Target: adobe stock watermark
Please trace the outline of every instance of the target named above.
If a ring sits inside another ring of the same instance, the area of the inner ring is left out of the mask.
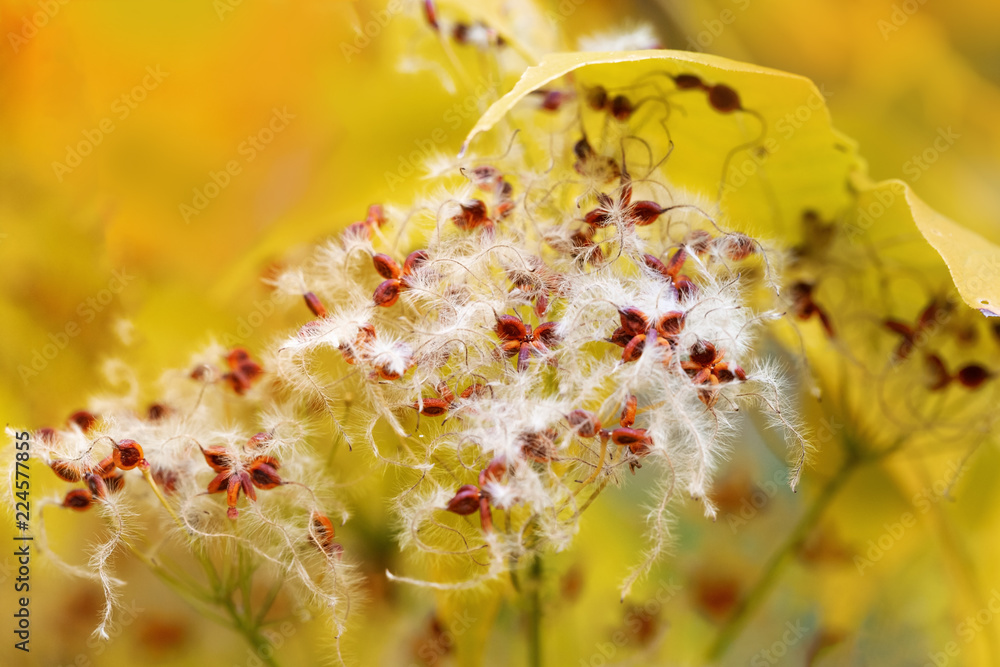
[[[296,626],[289,621],[284,621],[276,628],[261,629],[261,634],[267,642],[256,649],[246,648],[247,660],[242,664],[248,667],[264,667],[268,664],[273,664],[273,657],[276,651],[282,647],[296,632]]]
[[[39,10],[22,17],[20,28],[17,32],[9,31],[7,37],[13,51],[16,55],[22,46],[26,44],[37,35],[39,31],[47,25],[59,12],[62,6],[68,4],[71,0],[39,0],[36,4]]]
[[[275,312],[283,296],[278,291],[274,291],[268,298],[254,301],[252,310],[245,316],[238,317],[236,322],[235,333],[226,333],[222,338],[222,343],[228,350],[244,345],[250,338],[255,330],[261,327]]]
[[[905,190],[901,183],[893,182],[884,187],[878,187],[872,191],[872,200],[865,206],[858,209],[855,221],[846,223],[844,227],[845,235],[850,242],[854,243],[860,240],[881,216],[894,205],[897,199],[905,196]]]
[[[404,0],[390,0],[385,8],[371,12],[371,18],[355,29],[355,36],[352,43],[341,41],[339,46],[346,62],[350,63],[353,57],[357,56],[377,38],[388,25],[404,8]]]
[[[891,34],[900,30],[909,20],[912,16],[918,12],[922,5],[926,4],[927,0],[905,0],[901,3],[894,3],[888,19],[883,18],[878,20],[876,24],[884,40],[888,41]]]
[[[956,625],[955,632],[962,645],[955,641],[950,641],[944,646],[942,651],[927,653],[929,661],[924,663],[922,667],[946,667],[957,657],[961,654],[963,646],[971,643],[977,635],[990,627],[1000,613],[1000,591],[992,588],[991,595],[985,606],[972,615],[968,615]]]
[[[576,12],[578,8],[584,4],[588,0],[561,0],[555,9],[550,9],[545,12],[546,18],[551,28],[556,28]]]
[[[450,132],[457,130],[469,119],[480,115],[479,105],[499,84],[499,80],[492,74],[487,78],[481,79],[474,90],[462,100],[457,102],[443,114],[442,119],[448,128],[439,126],[433,129],[428,137],[414,140],[415,149],[404,155],[399,155],[397,169],[391,172],[386,170],[384,177],[390,192],[394,192],[398,185],[405,183],[406,179],[418,174],[421,164],[426,163],[450,137]]]
[[[82,130],[82,139],[74,144],[67,144],[64,162],[52,161],[52,167],[57,180],[61,183],[65,177],[82,164],[84,158],[90,155],[103,141],[105,137],[116,129],[115,118],[120,122],[126,120],[141,102],[145,100],[150,92],[156,89],[169,74],[160,70],[160,65],[146,67],[145,74],[140,83],[114,100],[110,108],[111,114],[99,120],[96,127]]]
[[[741,188],[754,177],[770,157],[780,152],[783,142],[790,141],[803,126],[813,118],[815,114],[825,108],[827,99],[833,97],[833,92],[828,90],[824,84],[819,84],[818,90],[812,92],[805,102],[775,121],[774,130],[783,141],[779,141],[769,133],[758,146],[749,149],[748,154],[741,162],[730,164],[724,177],[725,181],[722,191],[723,197],[735,190]]]
[[[901,184],[894,182],[885,187],[879,187],[873,190],[874,200],[858,210],[855,222],[845,224],[845,234],[850,242],[857,242],[874,224],[883,215],[894,205],[898,197],[905,197],[905,189]],[[961,136],[949,128],[938,128],[937,135],[930,146],[920,154],[913,156],[902,165],[902,171],[915,182],[939,159],[941,154],[951,148]]]
[[[80,320],[71,319],[57,332],[48,334],[49,341],[40,348],[32,349],[29,365],[19,364],[17,371],[24,385],[44,371],[48,366],[68,345],[70,341],[81,333],[83,325],[92,323],[97,317],[134,278],[122,269],[113,271],[107,286],[78,304],[75,311]]]
[[[759,484],[749,496],[742,499],[740,507],[736,513],[727,513],[727,522],[733,534],[753,520],[776,495],[781,488],[789,489],[789,471],[782,469],[774,471],[771,478]],[[813,440],[818,446],[831,442],[843,428],[844,424],[833,418],[824,417],[820,421],[819,425],[814,432]]]
[[[737,12],[741,13],[746,11],[751,4],[751,0],[729,0],[735,9],[731,8],[723,8],[715,18],[702,20],[702,24],[704,28],[693,37],[689,36],[685,48],[690,51],[702,52],[710,47],[717,38],[721,36],[728,26],[734,23],[738,17]]]
[[[661,581],[656,593],[644,603],[631,609],[626,616],[625,621],[626,627],[631,628],[636,624],[641,624],[643,619],[657,616],[667,604],[677,596],[683,588],[681,584],[670,579],[665,582]],[[626,647],[629,642],[629,636],[624,629],[617,629],[611,634],[610,641],[597,643],[595,647],[595,652],[588,658],[580,658],[579,667],[604,667],[611,664],[618,653]]]
[[[936,504],[945,498],[953,480],[962,465],[959,459],[951,463],[942,477],[929,486],[922,489],[913,495],[911,502],[917,513],[907,511],[900,515],[896,521],[883,524],[883,532],[876,538],[868,540],[865,555],[855,554],[854,563],[860,576],[864,576],[867,570],[873,567],[902,539],[909,529],[917,525],[919,515],[924,515]]]
[[[769,646],[759,651],[750,658],[750,667],[766,667],[777,664],[789,653],[790,649],[797,645],[809,631],[809,627],[805,623],[803,619],[799,619],[794,622],[786,621],[784,633]]]
[[[231,159],[218,171],[210,170],[206,181],[202,186],[193,188],[193,196],[190,203],[179,203],[179,212],[185,223],[190,223],[191,219],[199,215],[231,184],[233,178],[243,172],[243,168],[251,163],[274,141],[275,137],[287,128],[290,120],[295,119],[295,115],[288,112],[286,106],[280,110],[275,107],[267,124],[255,133],[250,135],[237,146],[237,154],[244,159]]]
[[[213,0],[213,8],[215,11],[221,23],[226,17],[226,15],[232,12],[242,4],[243,0]]]
[[[950,125],[947,129],[939,127],[937,131],[937,136],[932,143],[919,154],[913,156],[903,164],[902,171],[912,184],[918,181],[927,170],[936,163],[942,154],[950,149],[961,136],[953,131]]]

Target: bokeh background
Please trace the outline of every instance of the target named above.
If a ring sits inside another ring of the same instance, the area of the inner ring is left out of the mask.
[[[414,188],[387,180],[419,141],[444,128],[443,150],[455,150],[478,115],[448,116],[455,101],[428,72],[406,73],[396,67],[410,35],[383,3],[360,0],[123,2],[74,0],[1,0],[0,7],[0,386],[4,422],[33,428],[59,422],[96,392],[113,389],[100,371],[106,358],[125,357],[148,384],[213,337],[234,336],[251,347],[294,322],[283,308],[269,308],[271,294],[264,281],[305,246],[361,218],[371,201],[405,201]],[[553,0],[537,3],[558,17],[564,48],[573,48],[575,37],[641,20],[652,24],[664,47],[705,51],[809,76],[823,89],[837,127],[857,140],[875,178],[905,177],[933,207],[997,242],[1000,236],[1000,4],[994,1],[846,0]],[[935,478],[901,489],[877,468],[853,482],[803,549],[731,653],[732,664],[920,664],[956,635],[956,626],[990,596],[996,552],[995,510],[975,501],[951,502],[931,493],[931,511],[914,512],[914,493],[935,487]],[[616,588],[641,541],[640,489],[604,497],[586,521],[575,549],[553,561],[546,630],[548,664],[692,664],[801,511],[803,499],[783,487],[783,465],[762,442],[744,442],[723,474],[716,493],[726,515],[707,526],[697,507],[681,510],[676,551],[625,604],[618,605]],[[107,646],[87,641],[96,619],[100,591],[67,578],[35,558],[32,574],[32,654],[13,652],[7,630],[0,654],[2,664],[253,664],[239,637],[199,619],[154,579],[123,558],[119,565],[137,610]],[[369,601],[346,647],[358,664],[451,664],[473,640],[488,642],[487,665],[520,663],[518,609],[502,605],[494,628],[445,637],[434,630],[434,596],[391,586],[382,573],[398,559],[385,507],[360,507],[341,540],[366,566]],[[326,655],[321,623],[301,622],[279,654],[285,664],[311,664]],[[992,620],[946,664],[999,664],[1000,619]],[[920,518],[870,570],[860,573],[853,558],[909,510]],[[86,540],[88,523],[70,517],[52,522],[53,545],[69,554]],[[997,454],[983,450],[966,476],[988,486]],[[3,609],[12,608],[14,559],[0,555]],[[54,478],[36,468],[34,493],[55,489]],[[489,611],[469,605],[470,627],[484,624]],[[957,540],[955,549],[927,549],[945,534]],[[359,42],[357,30],[374,19],[379,28]],[[804,630],[794,642],[785,642],[786,622]],[[941,133],[957,138],[943,151],[933,148]],[[625,644],[611,642],[616,629],[625,632]],[[760,652],[782,643],[781,655]],[[0,536],[10,544],[6,520]]]

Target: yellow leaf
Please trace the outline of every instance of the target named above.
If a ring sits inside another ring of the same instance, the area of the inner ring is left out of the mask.
[[[853,142],[834,130],[822,92],[809,80],[800,76],[705,54],[666,50],[647,51],[594,53],[557,53],[546,56],[541,63],[526,70],[513,89],[491,106],[467,135],[460,153],[464,155],[480,135],[496,127],[521,100],[567,75],[573,75],[578,89],[587,87],[586,81],[645,82],[658,75],[694,74],[708,85],[725,84],[739,93],[741,110],[762,120],[762,127],[742,122],[743,142],[734,144],[732,136],[718,130],[720,116],[730,115],[705,106],[686,108],[683,120],[688,125],[674,136],[696,137],[695,147],[674,145],[669,164],[671,177],[677,184],[704,193],[715,194],[736,227],[749,227],[779,236],[790,246],[801,240],[798,222],[803,210],[814,209],[831,218],[857,206],[847,186],[849,181],[869,183],[861,192],[890,184],[873,185],[867,180],[865,163],[857,154]],[[999,313],[1000,248],[932,210],[903,184],[910,217],[925,239],[941,255],[965,303],[989,316]]]
[[[914,222],[926,240],[942,257],[961,296],[967,304],[988,316],[1000,316],[1000,248],[978,234],[962,227],[929,207],[906,185],[906,198],[912,211]]]

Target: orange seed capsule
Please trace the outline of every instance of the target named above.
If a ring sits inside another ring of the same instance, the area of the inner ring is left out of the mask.
[[[113,454],[113,459],[116,466],[122,470],[130,470],[136,467],[144,458],[142,447],[136,441],[129,439],[122,439],[116,444]]]

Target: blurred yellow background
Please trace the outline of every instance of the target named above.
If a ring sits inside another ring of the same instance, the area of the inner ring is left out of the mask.
[[[124,354],[150,384],[162,369],[186,365],[190,352],[215,336],[235,335],[252,347],[293,322],[266,313],[270,293],[262,281],[299,248],[362,218],[369,202],[407,200],[410,184],[396,189],[385,176],[438,127],[447,131],[441,150],[457,150],[476,113],[455,127],[445,119],[454,101],[430,73],[401,73],[396,66],[407,46],[396,17],[380,3],[360,0],[126,2],[73,0],[1,0],[0,5],[0,360],[3,421],[30,428],[59,423],[105,385],[100,362]],[[653,24],[667,48],[693,48],[809,76],[826,92],[836,127],[857,140],[875,178],[906,177],[931,206],[1000,242],[1000,3],[990,0],[953,2],[809,0],[622,1],[540,2],[566,19],[558,27],[569,37],[643,19]],[[726,609],[791,522],[803,499],[783,490],[774,492],[746,529],[703,525],[697,508],[680,516],[676,557],[659,567],[635,597],[639,602],[665,598],[652,615],[615,605],[622,568],[640,544],[641,517],[625,511],[643,500],[637,490],[606,498],[587,520],[575,551],[556,558],[549,664],[593,664],[616,627],[636,628],[628,642],[637,649],[657,641],[703,644],[712,634],[714,608]],[[158,664],[249,664],[241,640],[198,619],[137,566],[122,564],[124,578],[137,581],[135,622],[107,647],[87,644],[96,613],[98,591],[57,574],[37,558],[33,564],[33,652],[29,657],[12,651],[7,630],[0,654],[2,664]],[[930,581],[921,543],[936,533],[929,527],[892,553],[880,601],[872,577],[859,586],[856,569],[797,572],[782,584],[804,596],[852,593],[870,605],[860,643],[892,665],[892,646],[902,646],[926,622],[943,638],[953,625],[946,581]],[[361,664],[418,664],[434,601],[428,595],[387,587],[380,574],[398,553],[380,507],[361,514],[346,540],[371,559],[369,603],[347,653]],[[855,483],[838,512],[884,507],[870,534],[851,535],[861,549],[909,506],[876,471]],[[723,484],[736,510],[780,470],[759,443],[733,461]],[[995,537],[982,535],[997,510],[963,505],[955,522],[973,535],[958,567],[982,572],[993,559]],[[503,612],[490,640],[489,664],[519,664],[520,653],[503,640],[518,633],[517,615]],[[327,640],[306,623],[281,654],[286,664],[312,664]],[[70,516],[51,527],[64,549],[71,549],[80,523]],[[979,639],[954,664],[980,664],[998,652]],[[915,611],[907,591],[914,576],[933,601]],[[0,555],[3,600],[10,600],[13,559]],[[32,484],[38,494],[56,484],[38,468]],[[675,647],[657,654],[691,661],[698,652]],[[997,457],[991,450],[972,471],[981,475]],[[820,618],[807,614],[803,622],[817,638]],[[864,664],[840,653],[833,664]],[[608,531],[635,537],[608,543]],[[643,635],[647,616],[661,625]],[[377,25],[359,42],[356,29]],[[934,140],[954,136],[943,150]]]

